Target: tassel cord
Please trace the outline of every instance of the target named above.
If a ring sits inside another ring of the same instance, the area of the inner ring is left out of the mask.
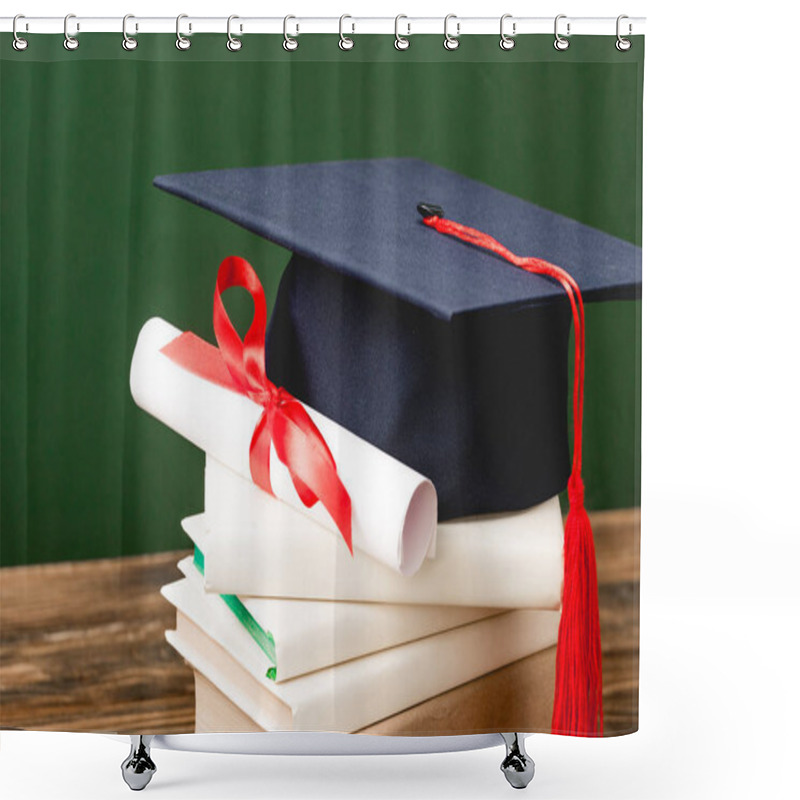
[[[531,257],[520,257],[489,235],[468,226],[437,216],[428,216],[422,222],[441,233],[453,236],[465,242],[493,252],[514,265],[531,273],[548,276],[558,281],[564,290],[570,303],[575,331],[575,348],[573,394],[573,418],[574,436],[572,470],[572,478],[580,480],[582,465],[582,447],[584,382],[585,376],[585,321],[584,306],[581,292],[574,278],[565,270],[542,259]]]

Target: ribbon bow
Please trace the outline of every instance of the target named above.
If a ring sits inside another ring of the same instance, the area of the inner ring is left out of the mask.
[[[271,447],[286,467],[299,497],[307,508],[319,501],[326,508],[352,554],[352,523],[351,500],[339,477],[334,459],[322,435],[303,405],[288,392],[270,381],[265,371],[265,340],[267,321],[267,305],[263,288],[252,266],[244,258],[229,256],[219,265],[214,298],[213,322],[218,349],[188,331],[161,349],[165,355],[194,374],[247,396],[263,409],[250,441],[249,462],[252,479],[260,488],[274,495],[270,475]],[[242,341],[231,323],[222,300],[223,291],[233,287],[241,287],[249,293],[255,303],[253,320]]]

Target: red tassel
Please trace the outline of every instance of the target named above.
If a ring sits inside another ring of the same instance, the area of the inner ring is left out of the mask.
[[[552,733],[585,736],[603,735],[602,680],[602,663],[595,550],[592,529],[583,501],[584,488],[580,477],[571,477],[568,489],[570,508],[565,525],[564,546],[564,577],[561,614],[556,659],[556,679],[552,726]]]
[[[573,425],[574,435],[572,469],[568,485],[570,508],[565,526],[562,606],[556,660],[556,679],[552,727],[552,733],[586,736],[603,735],[602,662],[595,549],[591,525],[584,506],[584,487],[581,476],[585,356],[585,325],[583,301],[578,285],[567,271],[542,259],[518,256],[488,234],[442,217],[443,211],[437,206],[421,204],[418,208],[425,224],[440,232],[495,253],[521,269],[557,280],[565,291],[571,307],[575,332],[575,352],[573,394]]]

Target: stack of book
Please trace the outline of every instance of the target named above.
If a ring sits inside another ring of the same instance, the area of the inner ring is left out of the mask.
[[[480,528],[484,518],[439,524],[435,558],[426,560],[414,577],[403,577],[358,551],[353,559],[330,532],[212,459],[206,459],[205,513],[185,519],[182,526],[194,543],[194,555],[178,562],[183,578],[162,588],[162,593],[177,610],[177,628],[166,632],[167,640],[195,670],[196,732],[287,730],[363,731],[398,734],[475,732],[495,729],[512,718],[549,729],[559,613],[553,610],[560,589],[561,521],[557,498],[531,510],[503,516],[504,529],[492,543]],[[536,579],[547,564],[551,574],[547,580]],[[305,557],[321,549],[328,559]]]
[[[204,511],[182,522],[194,545],[194,555],[178,563],[184,577],[161,590],[176,609],[177,625],[165,637],[196,672],[196,731],[306,730],[425,735],[507,730],[550,730],[562,572],[563,529],[558,497],[522,511],[437,522],[436,495],[431,481],[308,408],[323,434],[352,502],[352,553],[342,540],[344,533],[320,501],[304,502],[304,486],[277,457],[274,442],[269,449],[271,493],[252,479],[248,450],[264,409],[229,386],[216,349],[156,318],[142,329],[132,363],[131,388],[137,403],[206,452]],[[190,359],[212,364],[207,376],[182,362],[176,348],[187,347]]]

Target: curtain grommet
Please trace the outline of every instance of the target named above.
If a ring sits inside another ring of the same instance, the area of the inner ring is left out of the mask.
[[[394,47],[399,51],[404,51],[408,49],[411,43],[409,37],[411,33],[410,28],[410,23],[407,23],[407,30],[406,37],[400,35],[399,30],[399,23],[401,19],[408,19],[406,15],[401,14],[396,16],[395,21],[395,38]]]
[[[499,45],[502,50],[509,51],[513,49],[516,43],[514,37],[516,34],[516,23],[512,21],[512,31],[511,35],[506,34],[504,30],[505,21],[508,19],[513,19],[512,14],[503,14],[500,19],[500,38]]]
[[[182,34],[180,28],[181,20],[188,18],[188,14],[179,14],[176,19],[176,48],[181,51],[185,51],[189,49],[191,45],[191,40]],[[188,27],[191,33],[191,23]]]
[[[626,15],[619,15],[616,21],[616,41],[615,45],[618,51],[622,52],[626,52],[631,49],[632,43],[629,39],[622,36],[621,31],[621,21],[630,18]],[[632,27],[630,23],[628,25],[628,35],[630,35],[632,31]]]
[[[283,29],[283,38],[284,36],[283,47],[285,51],[292,52],[298,48],[299,44],[296,36],[299,32],[299,25],[296,24],[296,32],[295,37],[289,35],[288,30],[288,24],[289,20],[294,20],[297,18],[292,15],[288,15],[284,18]]]
[[[123,17],[122,26],[122,40],[121,44],[122,48],[129,52],[135,50],[138,45],[138,41],[134,36],[130,36],[127,32],[127,23],[129,19],[135,19],[134,14],[127,14]],[[134,27],[138,29],[138,24]]]
[[[339,40],[338,45],[341,50],[346,51],[352,50],[354,46],[354,39],[344,35],[343,28],[344,21],[347,19],[352,19],[351,15],[345,14],[339,18]],[[355,33],[355,25],[353,22],[351,33]]]
[[[446,50],[451,51],[458,49],[460,42],[458,37],[460,36],[460,22],[459,22],[456,14],[447,14],[444,20],[444,38],[443,45]],[[450,19],[456,19],[456,32],[455,36],[451,35],[448,29]]]
[[[240,19],[237,15],[229,15],[227,23],[227,38],[226,47],[231,52],[237,52],[241,49],[243,44],[240,38],[234,36],[231,29],[232,20]],[[242,30],[242,26],[240,24],[240,34]]]
[[[29,44],[28,40],[20,36],[19,35],[17,29],[18,20],[26,18],[21,13],[14,16],[12,24],[12,33],[13,37],[12,41],[12,45],[15,51],[20,52],[25,51]]]
[[[568,17],[564,14],[560,14],[555,17],[554,24],[554,48],[561,52],[567,50],[570,45],[569,39],[562,36],[559,32],[559,21]],[[569,22],[567,22],[566,29],[567,36],[569,36],[571,26]]]
[[[79,43],[78,38],[69,34],[69,20],[77,18],[75,14],[67,14],[64,19],[64,40],[63,45],[66,50],[73,51],[79,47]],[[76,32],[80,31],[79,22],[76,26]]]

